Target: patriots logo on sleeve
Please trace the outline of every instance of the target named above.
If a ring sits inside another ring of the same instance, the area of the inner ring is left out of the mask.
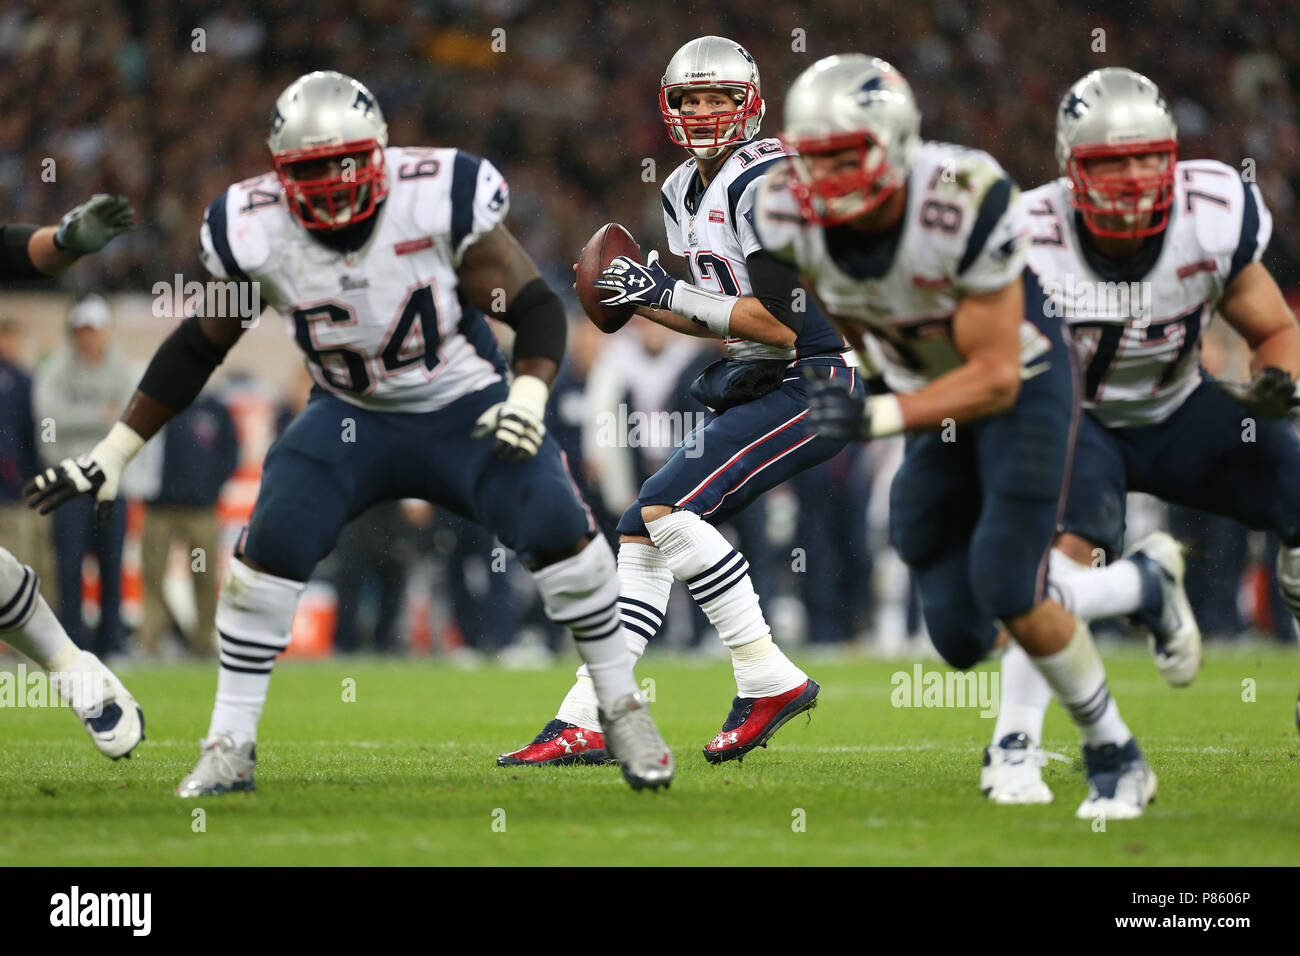
[[[498,187],[493,196],[488,202],[487,207],[490,211],[495,212],[499,211],[505,205],[508,195],[508,188],[504,180]]]

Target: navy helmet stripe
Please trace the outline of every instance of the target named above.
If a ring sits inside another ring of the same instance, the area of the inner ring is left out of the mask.
[[[678,224],[678,219],[670,201],[665,193],[661,191],[660,196],[664,211],[674,224]]]
[[[470,233],[473,227],[473,203],[477,188],[479,171],[482,161],[478,156],[457,150],[453,166],[451,192],[451,243],[453,251],[459,249],[461,243]]]
[[[1005,177],[989,188],[981,204],[964,253],[958,265],[957,274],[961,275],[974,263],[982,251],[993,229],[1007,211],[1013,189],[1012,179]]]
[[[240,267],[234,255],[228,239],[226,204],[228,194],[224,192],[207,209],[206,215],[212,243],[229,278],[247,281],[248,277]]]
[[[771,171],[773,164],[781,162],[785,157],[777,156],[765,162],[750,167],[740,174],[728,187],[727,191],[730,220],[734,225],[736,221],[736,210],[739,202],[745,190],[751,182],[759,176]]]
[[[1258,246],[1260,219],[1258,206],[1255,197],[1253,184],[1243,181],[1243,209],[1240,239],[1232,259],[1229,273],[1225,285],[1233,280],[1239,272],[1253,261]]]

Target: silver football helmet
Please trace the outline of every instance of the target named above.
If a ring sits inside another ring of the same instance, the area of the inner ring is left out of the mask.
[[[1099,235],[1136,238],[1156,234],[1166,227],[1173,200],[1175,166],[1177,159],[1177,127],[1171,111],[1156,85],[1146,77],[1126,68],[1110,67],[1088,73],[1066,92],[1057,114],[1056,153],[1062,175],[1069,179],[1072,203],[1081,213],[1089,230]],[[1098,175],[1095,160],[1124,160],[1127,156],[1138,158]]]
[[[660,93],[660,109],[671,139],[694,154],[699,159],[707,160],[718,157],[728,145],[753,139],[757,135],[766,107],[762,99],[759,72],[753,57],[738,43],[719,36],[706,36],[692,40],[680,48],[671,59],[661,80]],[[697,116],[691,111],[681,112],[683,95],[690,89],[721,90],[731,95],[736,104],[736,110]]]
[[[384,153],[388,140],[387,126],[375,97],[364,85],[352,78],[333,71],[318,71],[300,77],[284,91],[276,101],[267,142],[290,209],[307,229],[333,229],[354,223],[371,216],[387,192]]]
[[[805,219],[823,225],[841,223],[870,212],[906,181],[920,143],[920,113],[908,82],[895,68],[883,60],[862,54],[844,54],[824,58],[803,71],[789,90],[785,105],[785,128],[780,136],[793,153],[791,164],[794,174],[790,184]],[[811,157],[853,149],[860,153],[855,168],[815,176]]]

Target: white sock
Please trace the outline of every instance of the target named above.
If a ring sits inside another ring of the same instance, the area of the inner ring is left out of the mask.
[[[1051,655],[1030,659],[1045,679],[1081,731],[1087,744],[1125,743],[1133,736],[1119,714],[1118,706],[1110,694],[1103,665],[1088,626],[1077,617],[1075,630],[1065,648]]]
[[[23,564],[7,549],[0,547],[0,639],[48,671],[64,671],[69,669],[79,652],[39,592],[39,580],[34,570]]]
[[[220,664],[216,700],[207,735],[228,734],[237,746],[256,740],[257,729],[267,696],[274,659],[289,645],[294,611],[305,584],[254,570],[237,557],[232,559],[219,599],[216,620]]]
[[[628,649],[635,663],[643,654],[648,641],[662,627],[674,576],[656,547],[633,542],[623,542],[618,551],[617,564],[620,587],[619,607]],[[577,680],[560,705],[555,718],[586,729],[600,731],[596,691],[585,662],[577,671]]]
[[[624,696],[637,690],[633,669],[633,661],[618,611],[619,582],[613,554],[604,538],[598,535],[576,555],[533,572],[549,618],[569,629],[585,662],[599,705],[607,709]]]
[[[1049,568],[1050,589],[1052,593],[1067,610],[1086,621],[1106,619],[1135,613],[1142,610],[1142,580],[1140,571],[1132,561],[1122,559],[1108,566],[1095,568],[1080,564],[1055,548],[1050,551]]]
[[[772,696],[800,686],[808,678],[771,641],[771,634],[749,576],[747,561],[716,529],[691,512],[679,511],[647,523],[646,527],[675,577],[685,582],[691,594],[732,654],[738,697]],[[746,646],[765,640],[765,644],[745,650]]]
[[[1001,702],[993,733],[994,746],[1009,734],[1022,733],[1027,735],[1033,744],[1042,746],[1042,729],[1046,711],[1052,699],[1052,689],[1021,646],[1013,641],[1008,644],[1001,660]]]

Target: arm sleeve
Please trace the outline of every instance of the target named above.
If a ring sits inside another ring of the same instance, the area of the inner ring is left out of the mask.
[[[500,172],[487,160],[463,151],[457,151],[453,163],[452,180],[450,192],[451,215],[450,228],[450,243],[453,254],[453,266],[459,268],[465,249],[505,220],[509,210],[509,186]]]
[[[795,311],[796,291],[801,288],[797,270],[760,248],[747,255],[746,264],[752,293],[769,313],[798,334],[802,329],[805,313],[801,311]]]
[[[1018,200],[1018,190],[1009,178],[1003,177],[991,185],[983,197],[967,237],[964,250],[955,270],[954,285],[961,294],[978,295],[998,290],[1019,278],[1026,265],[1028,245],[1028,227],[1022,204]]]
[[[32,235],[37,231],[38,227],[27,225],[9,224],[0,226],[0,280],[12,281],[47,278],[32,262],[27,247]]]

